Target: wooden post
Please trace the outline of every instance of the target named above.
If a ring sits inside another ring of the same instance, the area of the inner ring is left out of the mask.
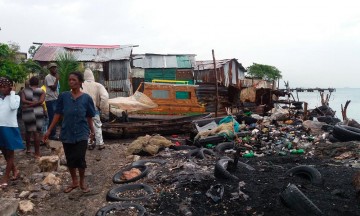
[[[215,78],[215,86],[216,92],[215,107],[215,117],[217,117],[218,109],[218,103],[219,99],[218,96],[219,98],[218,93],[218,77],[217,75],[216,64],[214,50],[212,50],[213,62],[214,66]]]
[[[306,102],[304,102],[304,113],[303,120],[307,120],[308,105],[308,103]]]

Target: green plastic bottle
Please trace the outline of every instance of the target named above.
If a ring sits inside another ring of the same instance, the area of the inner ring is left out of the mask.
[[[297,149],[299,150],[294,149],[289,152],[292,154],[303,154],[306,152],[302,149]]]
[[[242,155],[242,157],[246,158],[250,158],[254,157],[254,155],[253,151],[250,151],[250,152]]]

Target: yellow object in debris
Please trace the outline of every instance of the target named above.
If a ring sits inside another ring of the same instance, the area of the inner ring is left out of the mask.
[[[189,81],[185,81],[173,80],[166,80],[154,79],[153,78],[152,83],[171,83],[180,84],[184,84],[188,85],[189,83]]]
[[[286,120],[285,123],[286,124],[290,125],[293,124],[293,120]]]

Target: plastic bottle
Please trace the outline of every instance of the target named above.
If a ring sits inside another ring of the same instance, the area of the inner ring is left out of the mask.
[[[242,155],[242,157],[246,158],[250,158],[254,157],[254,155],[253,151],[250,151],[250,152]]]
[[[302,149],[297,149],[299,150],[294,149],[289,152],[292,154],[303,154],[306,152]]]

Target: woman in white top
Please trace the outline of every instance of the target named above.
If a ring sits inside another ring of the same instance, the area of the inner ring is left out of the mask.
[[[12,172],[13,176],[10,180],[16,180],[19,176],[19,172],[16,167],[14,163],[14,150],[19,149],[24,149],[20,132],[17,121],[17,110],[20,104],[20,97],[15,94],[15,88],[12,81],[8,78],[0,77],[0,91],[2,96],[0,96],[0,148],[4,156],[7,163],[5,174],[0,182],[0,188],[4,188],[8,186],[8,182],[10,179],[10,173]]]

